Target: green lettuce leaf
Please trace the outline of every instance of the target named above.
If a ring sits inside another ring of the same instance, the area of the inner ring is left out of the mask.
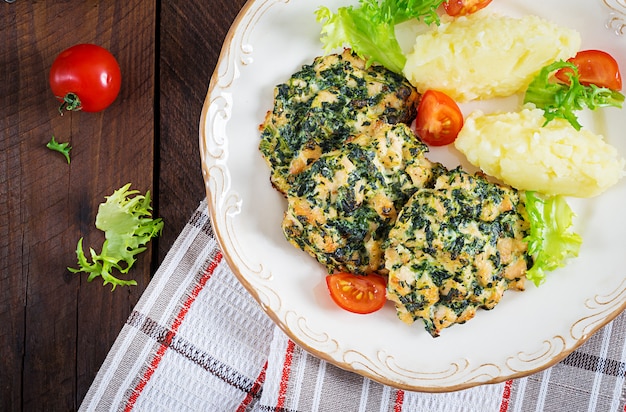
[[[530,220],[530,234],[524,239],[528,244],[528,252],[534,259],[534,264],[526,273],[527,279],[532,281],[538,286],[545,281],[546,272],[565,266],[567,259],[578,256],[582,240],[579,234],[573,232],[572,221],[575,215],[563,196],[553,196],[546,199],[541,198],[535,192],[529,191],[526,194],[526,207]]]
[[[113,271],[116,270],[125,275],[136,261],[136,255],[146,250],[145,245],[154,237],[160,235],[163,227],[162,219],[152,219],[151,199],[149,190],[144,197],[135,190],[130,190],[131,184],[127,184],[113,193],[104,203],[100,204],[95,222],[96,227],[105,232],[105,238],[100,255],[93,249],[89,248],[91,263],[83,252],[83,237],[78,242],[76,252],[79,268],[67,268],[73,273],[85,272],[89,274],[88,279],[89,283],[100,275],[103,279],[103,285],[112,284],[112,291],[118,286],[136,285],[137,281],[120,279],[113,275]]]
[[[321,7],[316,10],[317,21],[323,24],[321,32],[321,37],[325,52],[329,53],[336,48],[349,47],[360,57],[367,61],[368,65],[374,62],[381,64],[392,71],[401,74],[407,59],[402,51],[395,34],[395,26],[411,19],[423,20],[426,24],[439,23],[439,17],[435,10],[446,0],[360,0],[358,7],[351,6],[341,7],[334,14],[328,7]]]
[[[582,126],[579,122],[575,112],[587,108],[594,110],[600,107],[616,107],[621,108],[624,100],[624,95],[617,91],[594,85],[585,86],[580,83],[578,69],[574,64],[563,61],[558,61],[544,67],[533,80],[527,89],[524,99],[524,103],[533,103],[538,108],[543,109],[546,121],[544,125],[556,118],[566,119],[576,130],[580,130]],[[563,68],[569,68],[574,72],[570,74],[570,84],[565,84],[554,80],[552,74]]]

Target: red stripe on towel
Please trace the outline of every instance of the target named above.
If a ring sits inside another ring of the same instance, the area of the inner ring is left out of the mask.
[[[396,397],[394,405],[394,412],[401,412],[402,410],[404,399],[405,392],[402,390],[398,390],[396,393]]]
[[[507,412],[509,406],[511,394],[511,392],[513,380],[508,380],[505,384],[503,392],[502,399],[500,407],[499,412]]]
[[[267,367],[269,363],[266,361],[259,375],[255,381],[251,389],[245,398],[239,406],[235,412],[244,412],[249,405],[252,401],[260,392],[262,387],[265,380]]]
[[[289,338],[288,345],[286,351],[285,356],[279,389],[278,399],[277,400],[276,409],[279,410],[283,408],[284,406],[291,368],[293,358],[293,354],[295,349],[295,343]]]
[[[175,317],[169,330],[166,335],[164,341],[159,348],[151,362],[148,368],[144,373],[139,382],[133,390],[126,404],[124,411],[129,412],[133,409],[139,397],[159,365],[165,353],[175,336],[178,329],[182,323],[191,306],[212,275],[214,271],[222,259],[222,255],[219,250],[216,255],[202,275],[199,281],[194,287],[182,306],[176,317]]]

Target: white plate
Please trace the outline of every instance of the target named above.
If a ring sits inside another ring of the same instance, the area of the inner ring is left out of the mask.
[[[325,270],[310,257],[287,243],[280,230],[285,201],[269,184],[269,171],[257,149],[260,138],[258,126],[273,103],[273,88],[323,52],[319,41],[320,25],[315,21],[314,12],[321,4],[334,10],[349,2],[336,0],[255,0],[246,4],[227,36],[218,65],[211,81],[200,124],[200,148],[212,222],[227,261],[238,278],[280,328],[307,351],[336,365],[398,388],[432,392],[452,391],[486,383],[493,383],[534,373],[561,360],[626,307],[626,214],[623,210],[626,199],[626,184],[624,180],[597,198],[570,201],[577,214],[577,229],[584,241],[580,255],[565,268],[551,273],[547,282],[537,289],[529,281],[526,292],[508,292],[493,311],[480,310],[470,322],[444,330],[439,338],[433,339],[418,322],[409,326],[397,320],[392,303],[373,315],[355,315],[339,309],[328,297],[324,280]],[[626,69],[626,35],[619,34],[626,17],[626,6],[622,0],[496,0],[489,6],[492,10],[515,16],[535,14],[581,32],[583,49],[598,48],[610,52]],[[586,119],[592,129],[604,135],[626,156],[626,113],[617,109],[607,109]],[[442,154],[458,161],[450,150]]]

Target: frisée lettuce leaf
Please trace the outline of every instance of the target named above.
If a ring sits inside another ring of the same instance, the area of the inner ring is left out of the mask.
[[[161,233],[163,226],[162,218],[153,219],[150,192],[146,192],[145,197],[135,190],[130,190],[131,184],[127,184],[107,197],[106,201],[99,206],[95,221],[95,226],[106,234],[100,255],[93,248],[89,248],[91,263],[83,251],[83,237],[78,242],[76,252],[79,268],[67,268],[70,272],[75,273],[84,272],[89,274],[88,279],[89,283],[100,275],[104,281],[103,285],[112,284],[112,291],[118,286],[137,285],[135,280],[123,280],[113,275],[113,270],[117,270],[122,274],[126,274],[136,261],[136,255],[146,250],[145,246],[152,238],[157,236]]]
[[[446,0],[359,0],[359,7],[350,6],[340,7],[335,14],[328,7],[321,7],[316,10],[317,21],[323,24],[321,32],[321,38],[326,53],[330,53],[333,49],[343,47],[350,47],[358,56],[367,61],[369,65],[375,62],[381,64],[391,71],[401,74],[407,59],[402,51],[395,34],[395,26],[411,19],[423,20],[426,24],[439,23],[439,17],[435,10]]]
[[[591,110],[601,107],[616,107],[621,108],[625,97],[620,92],[591,84],[587,86],[580,83],[577,66],[572,63],[564,61],[558,61],[543,67],[527,88],[524,99],[524,103],[533,103],[536,107],[544,110],[544,116],[546,120],[544,125],[556,118],[562,118],[568,121],[576,130],[580,130],[582,126],[579,122],[575,112],[587,108]],[[557,71],[568,67],[572,72],[569,76],[570,80],[569,84],[555,81],[552,74]]]
[[[565,265],[568,258],[577,257],[583,240],[572,228],[572,220],[575,215],[563,196],[552,196],[545,199],[539,196],[535,192],[526,191],[526,207],[530,220],[530,233],[525,239],[528,245],[528,252],[534,259],[534,264],[526,273],[527,279],[534,282],[537,287],[545,281],[546,272],[554,270]]]

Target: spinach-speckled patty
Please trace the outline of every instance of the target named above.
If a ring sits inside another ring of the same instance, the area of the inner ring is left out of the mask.
[[[491,309],[498,303],[506,289],[523,290],[526,269],[533,263],[527,252],[527,244],[524,240],[528,233],[529,227],[523,202],[518,191],[507,186],[491,183],[481,175],[473,175],[456,169],[438,177],[434,188],[420,190],[411,197],[400,213],[394,227],[390,230],[385,252],[386,267],[389,273],[387,298],[395,302],[399,318],[408,324],[423,318],[427,330],[436,337],[441,330],[455,323],[463,323],[473,317],[477,308]]]
[[[437,175],[445,171],[442,165],[432,163],[424,157],[427,148],[405,124],[390,125],[380,121],[375,128],[346,142],[342,148],[324,154],[294,179],[294,183],[287,192],[288,207],[283,222],[283,231],[291,243],[313,256],[331,272],[345,271],[360,274],[384,271],[383,246],[400,210],[411,195],[420,188],[431,185]]]
[[[274,187],[285,194],[293,177],[302,171],[323,153],[339,148],[348,139],[369,129],[372,124],[380,120],[393,124],[400,122],[410,122],[415,116],[415,106],[420,96],[405,78],[379,65],[366,66],[364,61],[347,49],[343,53],[317,57],[312,64],[304,66],[286,82],[275,87],[274,108],[269,111],[260,127],[261,135],[260,150],[271,170],[271,181]]]

